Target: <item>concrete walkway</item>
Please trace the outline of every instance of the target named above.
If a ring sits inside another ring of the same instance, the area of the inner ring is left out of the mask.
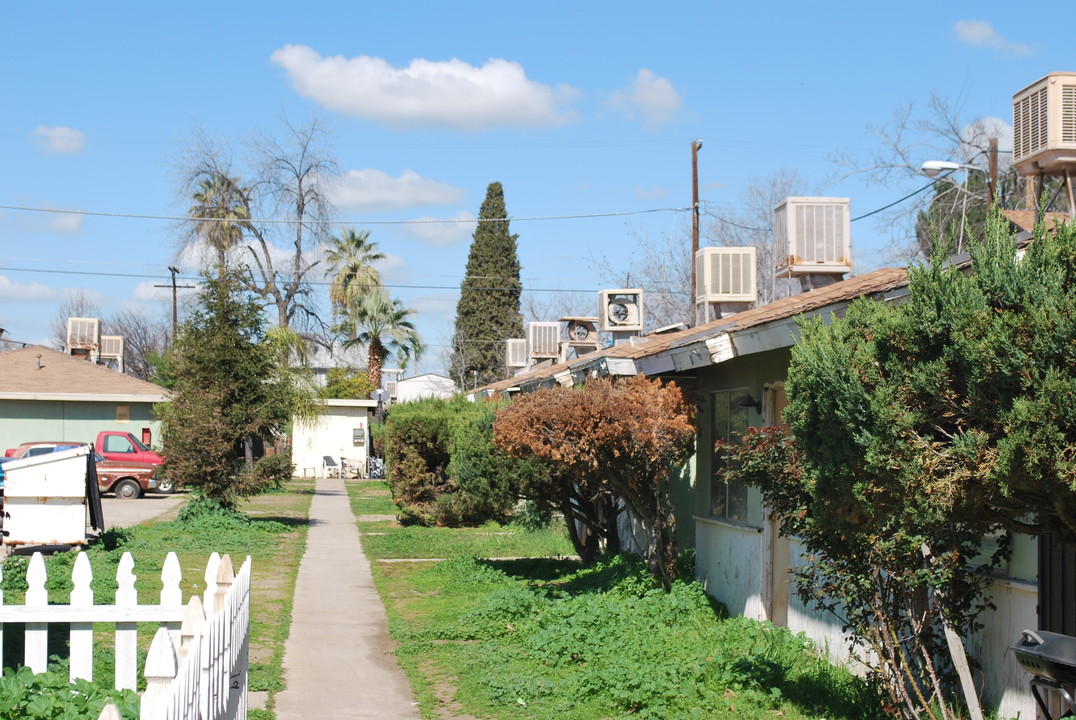
[[[307,546],[298,571],[290,633],[284,656],[284,682],[288,689],[275,694],[275,712],[278,720],[397,718],[420,718],[407,678],[399,668],[387,630],[386,614],[373,584],[369,563],[361,549],[355,518],[351,512],[343,480],[318,478],[311,506]]]

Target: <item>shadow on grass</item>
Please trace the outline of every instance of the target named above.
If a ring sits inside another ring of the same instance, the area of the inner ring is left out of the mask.
[[[278,523],[289,528],[311,527],[322,524],[324,521],[302,517],[269,515],[250,516],[251,523],[254,525],[265,523]]]
[[[583,566],[579,560],[558,558],[525,558],[508,560],[490,560],[480,561],[500,571],[513,578],[530,584],[537,583],[551,583],[560,581],[578,572]]]

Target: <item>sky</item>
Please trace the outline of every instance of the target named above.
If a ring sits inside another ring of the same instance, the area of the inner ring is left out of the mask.
[[[180,169],[197,133],[212,139],[241,163],[252,137],[284,138],[286,124],[322,123],[342,175],[329,189],[339,225],[368,231],[387,257],[380,269],[389,291],[412,310],[428,351],[410,372],[442,372],[475,219],[490,182],[501,182],[518,247],[525,296],[540,305],[570,293],[594,304],[576,311],[595,314],[598,290],[619,285],[599,268],[606,264],[627,276],[641,259],[640,242],[690,242],[691,141],[702,139],[697,169],[704,226],[740,211],[748,187],[784,170],[804,178],[803,195],[850,197],[853,219],[884,207],[930,182],[906,170],[881,179],[851,172],[838,159],[867,168],[903,108],[913,120],[928,119],[931,96],[943,98],[965,123],[988,118],[1011,149],[1011,95],[1051,72],[1076,70],[1069,34],[1043,31],[1040,13],[1020,13],[1001,1],[874,3],[415,2],[195,3],[6,3],[0,33],[0,321],[8,339],[47,344],[61,303],[80,289],[107,314],[127,310],[170,317],[170,264],[186,285],[198,280],[199,258],[181,251],[179,218],[191,204],[182,192]],[[855,272],[903,263],[895,249],[907,238],[880,213],[852,222]],[[938,157],[939,147],[912,134],[911,165]]]

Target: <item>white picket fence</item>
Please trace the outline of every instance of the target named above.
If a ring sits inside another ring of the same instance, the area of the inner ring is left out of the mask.
[[[245,720],[247,716],[247,681],[250,598],[250,557],[234,575],[230,556],[213,553],[207,564],[203,597],[194,595],[184,607],[180,587],[181,573],[176,553],[168,553],[161,576],[162,586],[159,605],[139,605],[135,588],[134,561],[129,552],[122,555],[117,574],[118,588],[114,605],[94,605],[91,587],[92,573],[87,555],[79,553],[72,574],[73,591],[68,605],[49,605],[45,585],[47,577],[43,556],[35,552],[30,561],[26,576],[28,588],[23,605],[4,605],[0,590],[0,654],[5,623],[26,622],[24,664],[36,672],[46,671],[48,624],[70,623],[70,678],[92,680],[93,660],[93,623],[115,624],[115,688],[135,690],[137,683],[137,623],[155,623],[159,626],[148,653],[145,667],[146,689],[141,698],[140,717],[144,720]],[[113,705],[102,711],[99,720],[123,720]]]

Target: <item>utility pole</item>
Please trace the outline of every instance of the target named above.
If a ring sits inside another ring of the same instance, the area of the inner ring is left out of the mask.
[[[696,256],[699,249],[699,212],[700,214],[698,187],[698,152],[704,143],[702,139],[691,142],[692,160],[692,207],[693,217],[692,240],[692,251],[690,260],[692,269],[691,275],[692,281],[690,292],[696,294]]]
[[[988,160],[989,196],[988,205],[992,205],[995,201],[995,196],[997,191],[998,177],[998,140],[996,136],[989,139]]]
[[[177,335],[178,322],[177,299],[177,289],[192,289],[196,286],[190,285],[177,286],[176,281],[176,275],[180,272],[175,266],[169,266],[168,269],[171,274],[171,285],[154,285],[154,287],[162,288],[171,287],[172,291],[173,316],[172,329],[172,341],[175,342]]]

